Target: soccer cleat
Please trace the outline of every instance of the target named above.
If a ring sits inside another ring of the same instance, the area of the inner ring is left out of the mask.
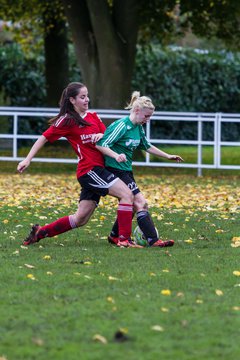
[[[158,240],[152,245],[150,246],[153,247],[170,247],[174,245],[174,240],[168,240],[164,241],[160,239]]]
[[[119,237],[118,239],[117,246],[120,247],[129,247],[138,248],[142,248],[144,247],[133,242],[130,238],[128,239],[122,238],[124,237]]]
[[[37,234],[41,228],[41,226],[37,224],[33,225],[30,233],[26,239],[24,240],[22,244],[25,246],[26,246],[30,245],[39,241],[39,239],[37,239]]]

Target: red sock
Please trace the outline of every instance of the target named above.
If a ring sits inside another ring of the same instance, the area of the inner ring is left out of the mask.
[[[119,203],[117,213],[117,217],[119,229],[119,236],[123,236],[127,239],[130,238],[132,229],[132,218],[133,208],[132,204],[125,204]]]
[[[59,219],[54,222],[53,222],[42,227],[41,228],[37,234],[37,238],[40,239],[47,237],[52,237],[59,234],[66,232],[76,227],[77,227],[73,219],[72,220],[72,216],[66,216],[64,217]]]

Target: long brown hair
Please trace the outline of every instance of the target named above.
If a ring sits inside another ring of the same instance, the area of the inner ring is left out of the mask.
[[[85,85],[79,82],[72,82],[63,90],[59,103],[60,109],[58,115],[53,118],[50,119],[49,122],[50,125],[53,125],[59,118],[64,116],[64,124],[68,125],[72,123],[73,120],[77,125],[91,125],[86,121],[84,120],[74,108],[74,107],[70,100],[71,97],[76,98],[76,97],[79,93],[81,88],[86,87]]]

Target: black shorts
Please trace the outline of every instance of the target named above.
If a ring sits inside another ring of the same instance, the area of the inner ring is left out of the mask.
[[[89,172],[78,178],[78,180],[82,188],[80,196],[80,200],[93,200],[98,203],[101,196],[105,196],[109,193],[109,188],[119,179],[117,176],[107,170],[107,169],[97,166],[90,170]]]
[[[114,168],[110,167],[106,167],[107,170],[114,174],[124,182],[129,188],[132,192],[134,196],[135,195],[140,192],[140,190],[137,185],[133,175],[133,172],[131,171],[127,171]]]

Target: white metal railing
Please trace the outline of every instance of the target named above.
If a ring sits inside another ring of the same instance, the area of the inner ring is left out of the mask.
[[[231,141],[221,141],[222,123],[240,123],[240,114],[214,113],[173,112],[160,112],[156,111],[151,119],[158,121],[168,121],[193,122],[197,124],[197,140],[187,140],[155,139],[151,138],[151,122],[146,125],[146,136],[151,143],[157,145],[161,144],[174,145],[193,145],[197,147],[197,159],[196,163],[192,163],[156,162],[151,161],[150,156],[147,152],[144,161],[135,161],[133,165],[141,166],[191,168],[196,168],[200,176],[203,169],[225,169],[240,170],[240,155],[239,158],[239,165],[223,165],[221,159],[221,151],[223,146],[240,146],[240,141],[235,142]],[[58,113],[58,108],[38,108],[16,107],[0,107],[0,122],[3,116],[13,118],[13,130],[11,134],[8,133],[0,134],[0,139],[7,139],[12,140],[12,156],[0,156],[0,161],[20,161],[24,158],[18,155],[18,140],[26,139],[38,139],[38,135],[19,134],[17,129],[22,117],[39,117],[48,119],[54,116]],[[90,111],[96,111],[102,120],[115,120],[127,115],[130,112],[123,110],[113,110],[93,109]],[[78,163],[76,158],[67,159],[63,158],[44,158],[36,157],[31,161],[40,162],[71,163]],[[203,146],[213,146],[213,163],[209,164],[203,163]],[[213,139],[210,141],[203,140],[203,123],[213,123]]]

